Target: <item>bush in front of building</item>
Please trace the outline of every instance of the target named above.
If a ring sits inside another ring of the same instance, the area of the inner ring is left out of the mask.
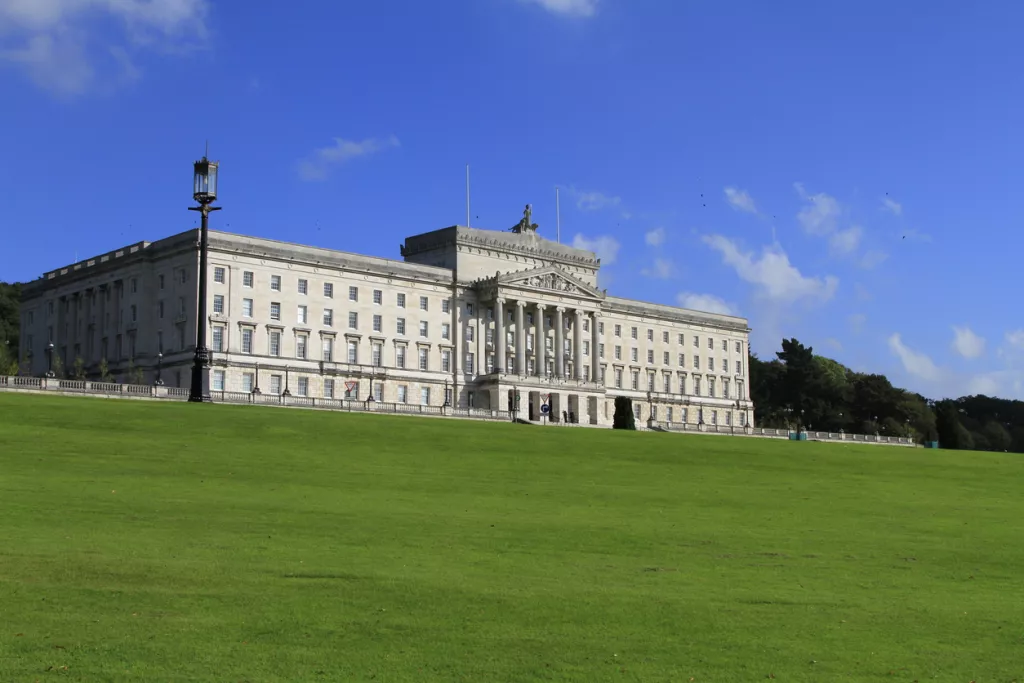
[[[615,410],[613,418],[613,429],[636,430],[635,417],[633,410],[632,400],[627,397],[619,396],[615,398]]]

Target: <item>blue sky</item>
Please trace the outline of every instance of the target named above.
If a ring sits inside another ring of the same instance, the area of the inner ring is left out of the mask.
[[[131,242],[156,239],[196,225],[190,197],[191,164],[209,139],[211,156],[223,162],[217,228],[395,258],[404,236],[465,221],[465,165],[472,167],[472,225],[496,229],[510,228],[530,201],[543,235],[555,238],[555,186],[561,187],[562,240],[596,249],[605,260],[604,285],[615,295],[736,312],[750,318],[755,352],[770,357],[782,337],[796,337],[857,370],[886,373],[895,383],[934,397],[980,392],[1024,399],[1024,322],[1017,294],[1024,211],[1023,49],[1019,46],[1024,4],[1012,2],[687,2],[683,0],[485,0],[255,3],[238,0],[0,0],[0,146],[3,150],[0,280],[28,280],[51,268]]]

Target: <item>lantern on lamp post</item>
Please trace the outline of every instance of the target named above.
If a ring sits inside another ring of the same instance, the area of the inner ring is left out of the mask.
[[[194,163],[193,196],[199,206],[188,208],[201,213],[201,224],[199,246],[200,255],[198,293],[198,315],[196,323],[196,340],[189,397],[189,402],[210,402],[209,350],[206,345],[207,314],[208,222],[209,213],[221,209],[211,205],[216,200],[219,162],[211,162],[205,156]]]

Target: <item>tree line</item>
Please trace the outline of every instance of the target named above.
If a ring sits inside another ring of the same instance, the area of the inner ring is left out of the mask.
[[[939,442],[941,448],[1024,452],[1024,402],[979,395],[936,401],[892,385],[884,375],[858,373],[829,358],[818,355],[795,339],[785,339],[773,360],[762,360],[752,353],[750,360],[750,391],[755,410],[755,425],[767,427],[911,437],[920,442]]]

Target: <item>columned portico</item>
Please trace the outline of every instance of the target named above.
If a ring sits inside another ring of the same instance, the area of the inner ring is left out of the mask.
[[[576,309],[573,324],[573,370],[575,379],[580,380],[585,379],[583,372],[582,331],[584,315],[584,311],[580,309]],[[576,409],[578,414],[578,405]]]
[[[563,307],[556,307],[555,326],[555,374],[557,378],[565,378],[565,374],[564,333],[564,323],[563,314],[565,310]]]
[[[534,345],[535,367],[535,372],[536,376],[542,378],[546,376],[546,346],[545,339],[546,337],[544,328],[545,324],[545,305],[537,303],[535,313],[535,341]]]
[[[505,369],[506,347],[506,343],[504,327],[504,306],[505,300],[502,298],[496,298],[494,307],[496,324],[494,345],[495,349],[495,355],[494,370],[499,373],[503,373]]]
[[[527,303],[520,299],[516,304],[515,324],[516,328],[515,341],[515,374],[523,376],[527,375],[526,352],[526,336],[524,320],[525,319],[524,310]]]
[[[598,329],[600,322],[599,316],[596,314],[591,315],[591,333],[592,337],[591,344],[591,381],[595,383],[600,383],[600,359],[599,355],[600,339]]]

